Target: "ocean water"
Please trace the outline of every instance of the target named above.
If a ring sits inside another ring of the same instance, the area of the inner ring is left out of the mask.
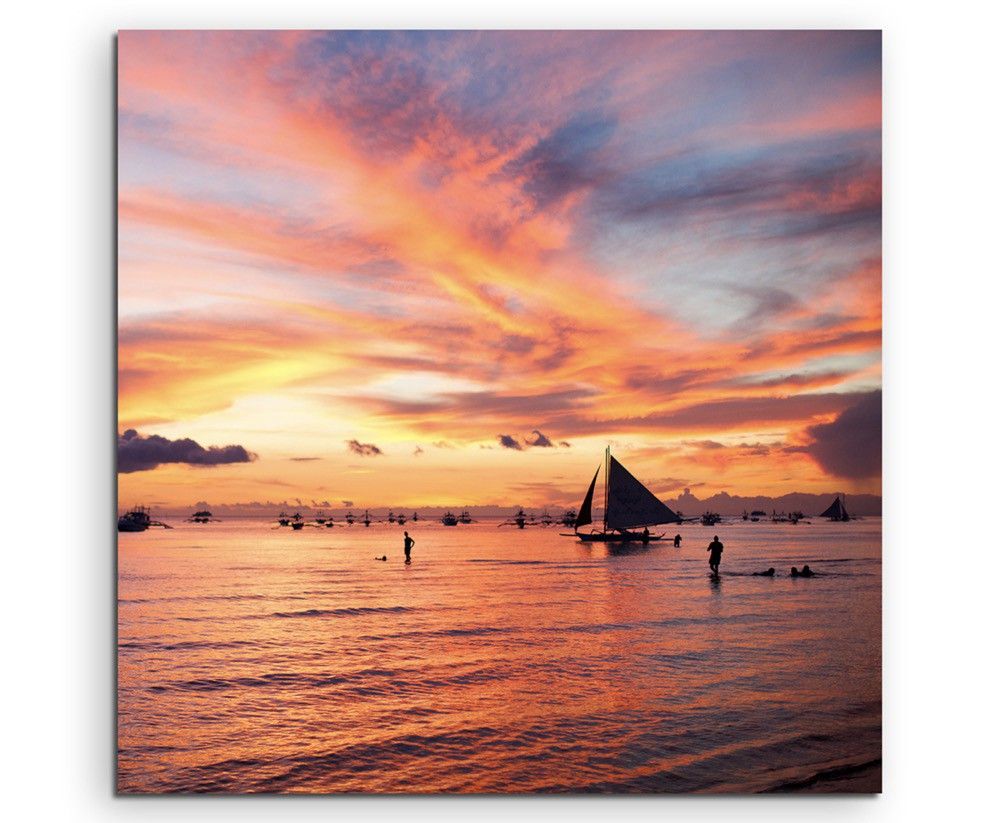
[[[683,525],[680,550],[667,541],[617,554],[558,535],[565,528],[508,528],[489,521],[450,528],[426,521],[406,525],[416,542],[411,565],[403,565],[402,526],[278,529],[257,520],[237,520],[118,535],[118,789],[123,792],[462,792],[640,792],[873,791],[881,780],[881,520],[872,518],[848,523]],[[721,579],[709,579],[706,546],[716,532],[725,544]],[[793,580],[788,568],[807,562],[819,576]],[[779,571],[774,580],[750,575],[771,565]]]

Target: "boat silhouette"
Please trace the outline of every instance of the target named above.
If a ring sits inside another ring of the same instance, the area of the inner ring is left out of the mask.
[[[168,529],[173,528],[167,524],[159,521],[152,521],[149,508],[140,506],[136,506],[119,516],[117,526],[118,532],[142,532],[151,527],[159,527]]]
[[[604,469],[604,511],[601,531],[579,532],[580,526],[591,525],[594,493],[601,466],[597,468],[579,510],[572,535],[584,542],[648,542],[662,539],[663,534],[649,534],[648,526],[682,522],[682,518],[663,503],[616,459],[611,455],[609,446],[605,452]],[[632,531],[641,527],[644,531]]]

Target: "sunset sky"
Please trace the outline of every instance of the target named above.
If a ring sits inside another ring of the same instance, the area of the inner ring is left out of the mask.
[[[119,487],[121,504],[309,500],[367,506],[578,504],[608,442],[621,461],[665,500],[689,486],[696,493],[881,492],[881,41],[879,32],[423,32],[249,33],[124,32],[119,35]]]

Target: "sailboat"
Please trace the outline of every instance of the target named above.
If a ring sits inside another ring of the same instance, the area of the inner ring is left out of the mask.
[[[827,518],[832,521],[841,521],[846,522],[851,519],[839,494],[830,506],[818,516]]]
[[[597,469],[579,510],[574,526],[574,535],[584,542],[623,542],[660,540],[664,535],[651,535],[646,532],[629,531],[636,528],[681,522],[681,517],[663,503],[611,455],[609,446],[605,455],[603,530],[580,533],[579,528],[592,523],[592,506],[596,483],[601,467]]]

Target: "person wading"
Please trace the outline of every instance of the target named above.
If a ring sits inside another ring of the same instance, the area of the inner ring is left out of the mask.
[[[408,534],[408,532],[404,531],[404,545],[405,563],[411,563],[411,549],[415,542]]]
[[[709,564],[713,574],[719,576],[719,565],[721,561],[721,556],[723,552],[723,545],[719,540],[717,534],[706,550],[710,552]]]

